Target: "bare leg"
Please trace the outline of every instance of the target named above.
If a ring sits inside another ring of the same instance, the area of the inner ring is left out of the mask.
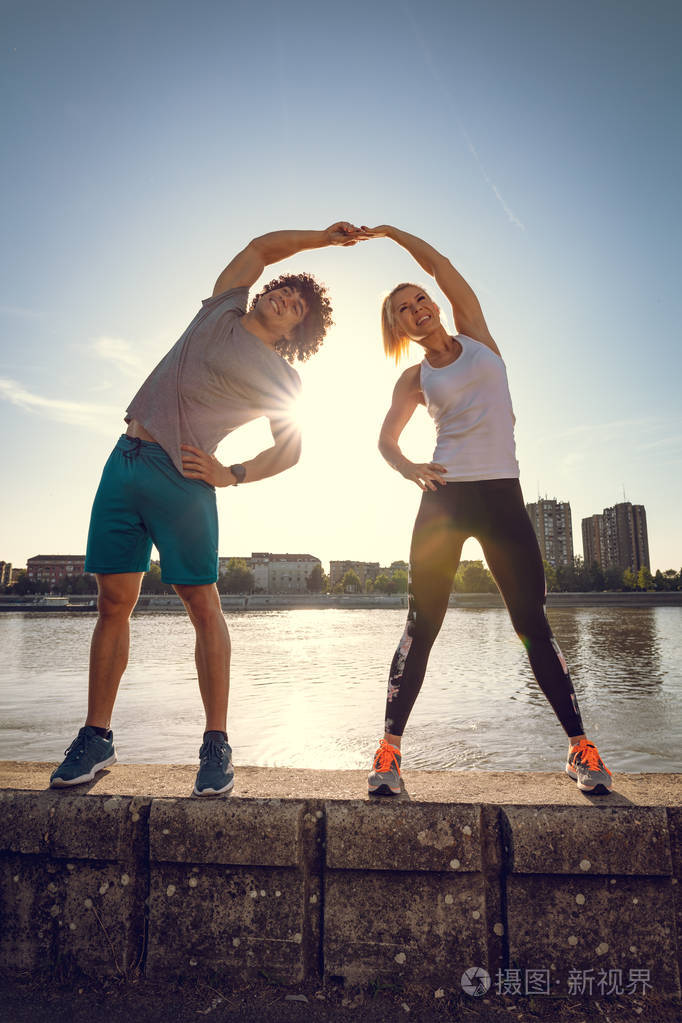
[[[194,586],[177,585],[173,587],[183,601],[196,632],[195,659],[200,690],[206,717],[206,730],[226,731],[231,646],[227,626],[222,611],[217,587],[213,584]]]
[[[143,574],[139,573],[96,575],[98,586],[98,618],[91,641],[87,725],[109,728],[121,677],[127,665],[129,652],[129,620],[138,598]]]

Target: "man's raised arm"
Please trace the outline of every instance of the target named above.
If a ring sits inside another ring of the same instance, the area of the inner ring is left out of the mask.
[[[333,245],[352,245],[368,236],[350,222],[338,222],[323,230],[287,230],[272,232],[253,239],[227,266],[218,277],[213,292],[214,297],[235,287],[251,287],[260,276],[266,266],[296,254],[301,251]]]

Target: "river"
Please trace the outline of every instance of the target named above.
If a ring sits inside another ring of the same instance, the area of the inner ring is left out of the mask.
[[[298,609],[227,613],[233,648],[229,733],[236,764],[333,769],[367,768],[382,731],[388,665],[404,625],[405,610]],[[563,732],[536,683],[504,609],[449,609],[403,741],[404,768],[551,771],[563,768],[566,743]],[[572,674],[587,731],[614,772],[669,772],[682,770],[682,607],[637,608],[551,608],[548,615]],[[58,761],[84,718],[89,645],[94,617],[54,612],[46,615],[9,613],[0,616],[0,759]],[[193,661],[193,629],[184,614],[152,613],[132,618],[131,661],[122,681],[113,721],[119,761],[144,763],[195,763],[204,720]]]

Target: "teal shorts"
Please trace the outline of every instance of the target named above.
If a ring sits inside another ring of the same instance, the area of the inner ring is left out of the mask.
[[[180,585],[202,585],[215,583],[218,577],[218,523],[215,489],[205,482],[186,478],[179,473],[168,454],[160,445],[124,435],[118,441],[105,466],[92,508],[84,571],[99,574],[146,572],[149,568],[152,543],[159,552],[162,578],[165,583]]]

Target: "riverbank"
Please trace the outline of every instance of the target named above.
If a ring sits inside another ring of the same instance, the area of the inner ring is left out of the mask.
[[[492,1014],[519,983],[541,1003],[575,995],[578,984],[586,1004],[612,992],[645,1006],[641,1019],[666,1018],[648,1014],[648,999],[673,1002],[680,997],[679,949],[682,944],[682,778],[678,775],[618,775],[609,797],[587,797],[562,773],[411,772],[398,799],[374,801],[366,797],[365,772],[240,768],[232,799],[190,799],[194,766],[118,765],[77,790],[47,790],[51,764],[1,763],[0,798],[3,820],[0,860],[3,906],[2,961],[5,974],[30,978],[46,970],[87,975],[90,984],[139,976],[151,984],[184,984],[219,995],[267,980],[284,1004],[283,992],[352,991],[368,1002],[372,990],[398,992],[408,1006],[434,1009],[463,1003],[462,975],[472,968],[482,969]]]
[[[407,608],[407,594],[253,594],[248,595],[221,595],[221,605],[225,611],[246,611],[332,608],[337,609]],[[635,608],[682,607],[682,591],[662,592],[634,592],[548,593],[547,608],[580,607],[612,607]],[[0,599],[0,612],[63,613],[96,613],[96,599],[92,596],[52,597],[13,597],[2,595]],[[504,604],[499,593],[458,593],[450,595],[449,608],[503,608]],[[149,612],[185,611],[178,595],[148,595],[142,594],[136,606],[134,614]]]

